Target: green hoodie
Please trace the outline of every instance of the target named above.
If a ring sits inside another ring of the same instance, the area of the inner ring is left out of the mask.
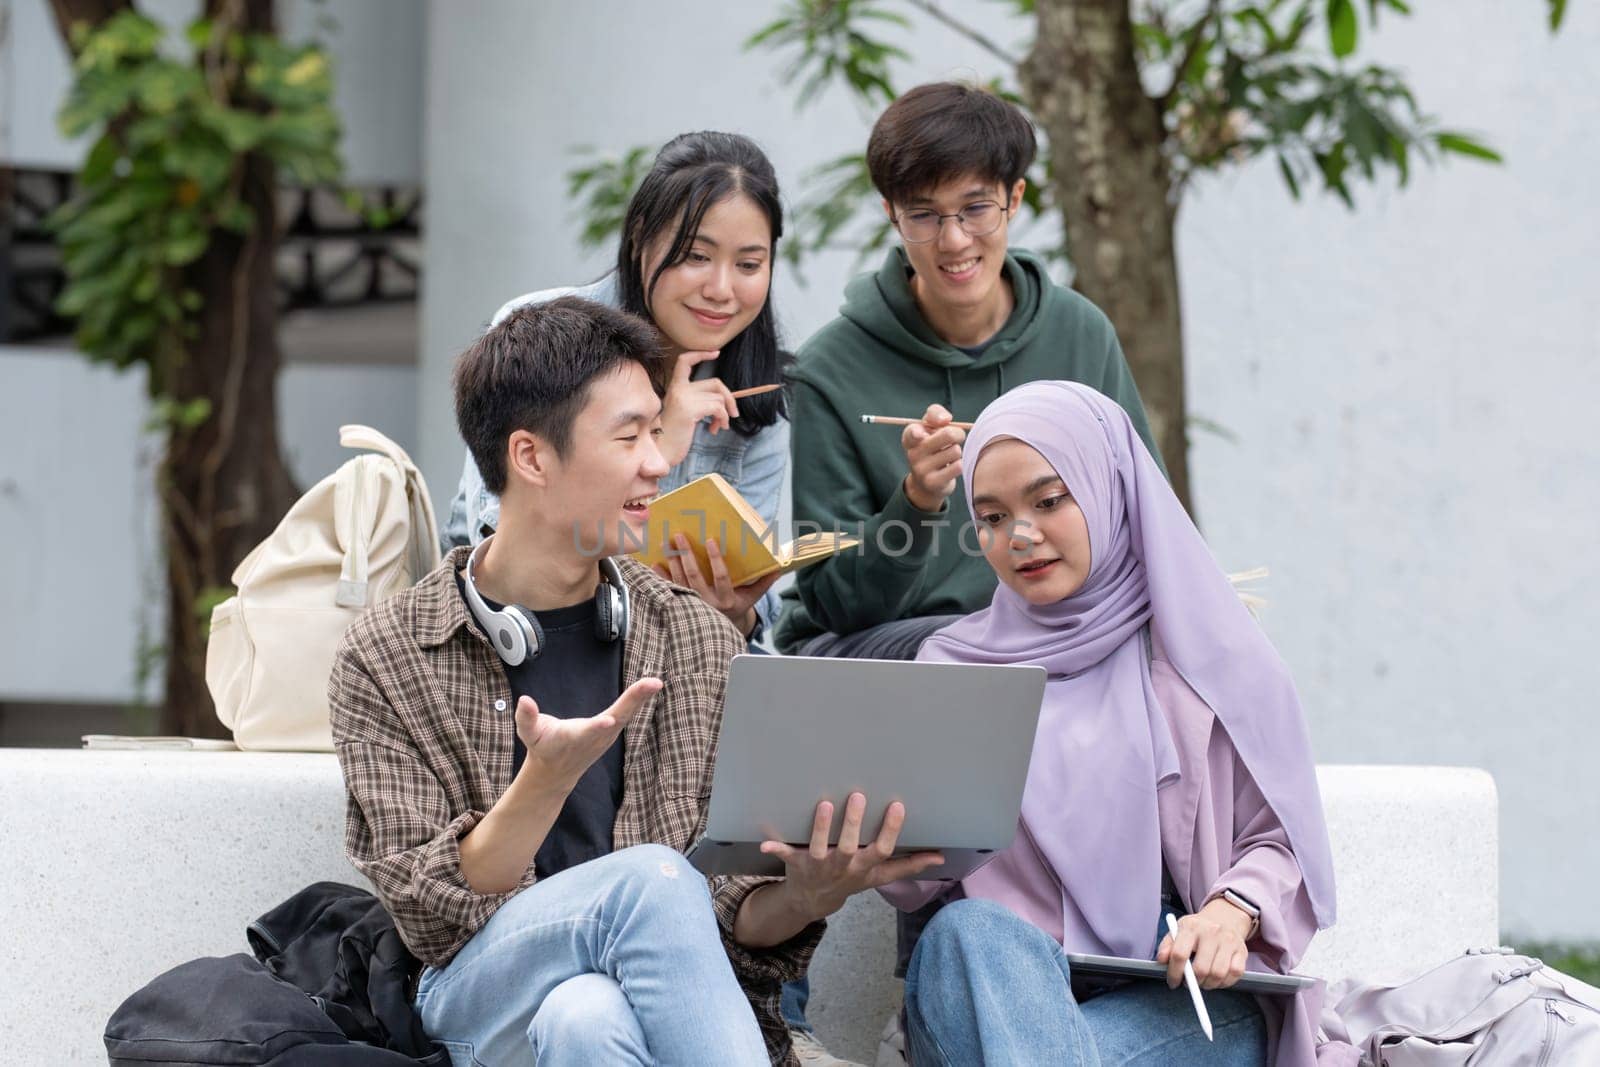
[[[799,571],[774,635],[779,650],[794,655],[800,643],[822,632],[851,633],[897,619],[976,611],[990,602],[997,580],[979,552],[963,495],[958,489],[938,514],[921,512],[905,498],[902,485],[908,469],[898,429],[859,422],[863,413],[916,417],[932,402],[943,404],[958,421],[971,421],[1006,390],[1030,381],[1068,379],[1088,384],[1121,403],[1159,462],[1140,398],[1109,319],[1085,298],[1052,282],[1040,258],[1013,248],[1004,263],[1016,304],[1006,323],[976,358],[940,339],[922,317],[909,288],[910,269],[901,249],[894,248],[878,273],[859,276],[848,285],[842,313],[803,344],[790,375],[791,462],[795,535],[837,528],[864,539],[861,546]]]

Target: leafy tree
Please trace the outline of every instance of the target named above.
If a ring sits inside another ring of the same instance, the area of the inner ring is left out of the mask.
[[[1265,156],[1274,158],[1289,193],[1297,199],[1312,190],[1335,196],[1353,209],[1357,187],[1388,175],[1404,186],[1417,158],[1431,163],[1452,154],[1495,163],[1498,154],[1466,133],[1445,128],[1422,110],[1399,70],[1358,60],[1360,38],[1383,17],[1410,15],[1410,0],[1002,0],[1006,7],[1033,20],[1033,38],[1020,47],[1008,48],[931,0],[788,0],[778,17],[748,40],[747,47],[776,50],[790,58],[784,74],[802,108],[827,86],[838,86],[878,110],[897,96],[893,65],[909,57],[893,40],[919,17],[942,23],[994,56],[1006,72],[990,86],[1029,111],[1044,135],[1044,150],[1030,178],[1027,209],[1059,221],[1065,244],[1052,252],[1069,263],[1075,287],[1106,311],[1116,326],[1179,496],[1189,504],[1183,347],[1174,231],[1177,212],[1194,177]],[[859,153],[851,153],[812,171],[785,252],[796,261],[821,248],[851,246],[870,254],[891,236]],[[628,175],[602,166],[572,174],[574,193],[587,192],[595,205],[627,194],[606,186]],[[613,230],[591,209],[586,239],[603,241]],[[1543,0],[1552,32],[1563,22],[1566,0]]]
[[[204,682],[205,631],[211,607],[226,593],[232,569],[276,524],[297,495],[278,444],[275,394],[278,370],[275,194],[280,170],[303,184],[336,180],[341,172],[329,61],[315,46],[288,47],[273,34],[272,0],[211,0],[185,34],[186,54],[167,47],[165,30],[122,0],[52,0],[57,20],[74,53],[74,81],[58,118],[66,136],[94,135],[75,194],[54,219],[67,279],[59,309],[77,320],[76,343],[92,360],[145,368],[154,426],[165,436],[157,477],[167,589],[163,732],[216,736],[223,733]]]

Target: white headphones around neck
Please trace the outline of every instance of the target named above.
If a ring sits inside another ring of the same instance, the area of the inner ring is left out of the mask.
[[[478,555],[492,539],[492,535],[480,543],[469,556],[465,570],[464,588],[467,602],[473,616],[488,636],[497,653],[506,665],[515,666],[539,657],[544,645],[544,636],[536,614],[514,603],[499,611],[491,609],[476,589],[473,568]],[[618,566],[612,558],[602,557],[598,562],[603,581],[595,593],[595,637],[605,643],[626,639],[630,610],[629,595]]]

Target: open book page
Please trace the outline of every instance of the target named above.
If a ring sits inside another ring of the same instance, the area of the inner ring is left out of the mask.
[[[828,557],[859,544],[858,540],[836,532],[822,532],[802,536],[780,547],[779,560],[785,572]]]

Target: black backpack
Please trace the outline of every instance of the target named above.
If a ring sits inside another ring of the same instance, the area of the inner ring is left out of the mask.
[[[167,971],[128,998],[110,1017],[104,1039],[112,1067],[228,1065],[286,1067],[401,1067],[420,1063],[432,1067],[448,1067],[448,1051],[428,1039],[411,1005],[411,981],[418,967],[380,903],[369,892],[328,881],[307,887],[251,924],[246,934],[255,953],[196,959]]]

